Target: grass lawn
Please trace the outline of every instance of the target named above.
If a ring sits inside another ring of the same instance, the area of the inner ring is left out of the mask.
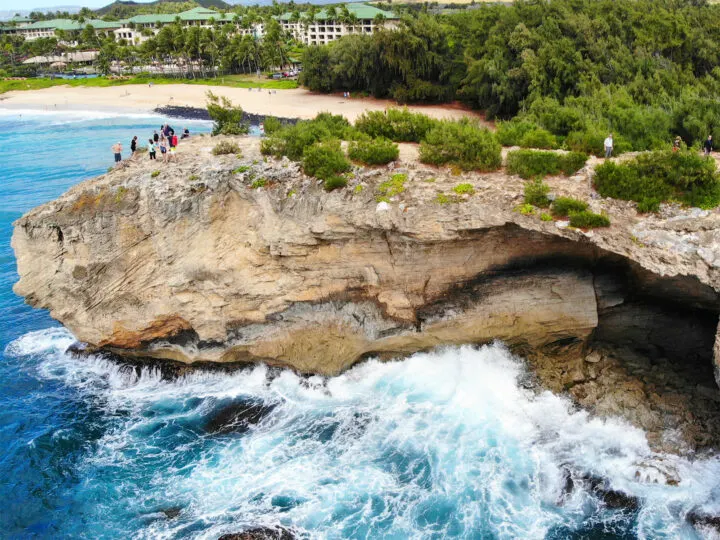
[[[298,88],[297,80],[273,80],[261,77],[246,75],[230,75],[222,77],[203,79],[190,79],[153,77],[142,75],[125,79],[111,79],[102,77],[87,79],[65,79],[31,78],[24,80],[0,80],[0,94],[10,91],[33,90],[65,85],[72,87],[104,87],[137,84],[147,84],[151,81],[155,84],[193,84],[211,86],[222,86],[242,88],[289,89]]]

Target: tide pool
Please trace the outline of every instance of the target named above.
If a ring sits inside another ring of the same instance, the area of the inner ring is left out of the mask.
[[[80,180],[105,172],[112,163],[111,145],[120,139],[127,148],[133,134],[144,140],[166,119],[161,117],[110,115],[103,113],[39,113],[0,110],[0,139],[3,204],[0,214],[0,464],[0,536],[10,538],[214,538],[249,527],[283,525],[305,538],[522,539],[702,538],[684,519],[688,511],[698,507],[716,515],[720,512],[720,460],[714,457],[693,460],[651,452],[641,431],[621,421],[594,419],[560,396],[525,389],[526,365],[502,346],[446,348],[395,362],[368,361],[335,378],[303,377],[259,365],[234,374],[198,371],[174,380],[165,380],[157,370],[124,368],[101,357],[75,358],[64,352],[75,339],[42,311],[29,309],[10,289],[17,278],[10,242],[11,223],[25,211],[56,196]],[[612,487],[640,498],[639,509],[611,509],[587,489],[567,487],[567,469],[607,478]],[[267,414],[247,430],[212,431],[208,426],[217,412],[241,401],[264,404]],[[677,486],[635,477],[653,464],[676,473],[682,479]],[[187,125],[195,133],[209,128],[208,124],[170,120],[176,130]]]

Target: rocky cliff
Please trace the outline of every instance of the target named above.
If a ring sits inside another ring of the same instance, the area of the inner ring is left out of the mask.
[[[329,193],[287,160],[266,162],[259,154],[257,138],[242,138],[243,157],[211,155],[216,139],[200,137],[182,146],[178,163],[167,164],[138,160],[108,174],[80,184],[56,200],[36,208],[17,221],[13,238],[20,279],[14,290],[35,307],[45,308],[93,350],[187,362],[267,362],[311,373],[336,374],[366,356],[396,356],[444,344],[483,343],[497,338],[525,350],[549,352],[601,342],[625,346],[685,362],[698,361],[711,366],[720,304],[720,215],[669,207],[663,216],[639,217],[631,204],[600,199],[591,191],[588,168],[574,177],[548,180],[556,194],[578,196],[611,215],[612,227],[587,233],[514,211],[522,199],[522,180],[499,173],[456,175],[417,164],[411,147],[404,147],[397,169],[357,169],[348,188]],[[376,202],[383,182],[399,172],[408,176],[389,202]],[[455,195],[451,188],[461,182],[473,184],[474,194]]]

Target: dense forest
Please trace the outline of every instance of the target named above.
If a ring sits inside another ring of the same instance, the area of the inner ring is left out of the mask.
[[[509,5],[495,4],[441,16],[424,13],[405,17],[399,29],[346,37],[329,45],[309,47],[305,52],[302,82],[314,91],[363,91],[377,97],[390,97],[403,102],[440,102],[458,99],[486,112],[489,118],[515,119],[500,125],[499,136],[504,144],[514,144],[524,137],[534,138],[550,148],[565,142],[578,151],[596,149],[610,130],[614,131],[617,151],[659,148],[679,134],[687,144],[696,144],[710,133],[720,136],[720,7],[700,1],[664,0],[522,0]]]

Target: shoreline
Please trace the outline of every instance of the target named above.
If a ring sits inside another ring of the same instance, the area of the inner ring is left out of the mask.
[[[282,90],[270,90],[178,84],[153,86],[131,85],[108,87],[79,87],[59,86],[38,90],[11,91],[0,95],[0,109],[33,109],[47,111],[104,111],[122,114],[153,113],[171,108],[204,110],[208,91],[231,100],[233,104],[241,106],[250,118],[270,115],[287,119],[311,119],[321,112],[344,115],[351,122],[365,112],[403,106],[393,101],[368,98],[344,98],[340,95],[316,94],[304,89]],[[434,118],[460,119],[464,117],[477,119],[490,127],[481,114],[454,103],[441,105],[408,105],[408,109],[414,112],[420,112]]]

